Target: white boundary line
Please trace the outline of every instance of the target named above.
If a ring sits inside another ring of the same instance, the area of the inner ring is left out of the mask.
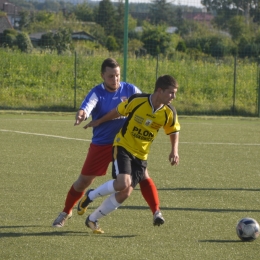
[[[4,129],[0,129],[1,132],[8,132],[22,134],[33,135],[37,136],[41,136],[50,137],[63,139],[72,140],[82,141],[91,142],[91,140],[87,139],[72,138],[68,137],[53,135],[44,134],[36,133],[24,132],[20,131],[8,130]]]
[[[91,140],[87,139],[73,138],[61,136],[44,134],[36,133],[25,132],[12,130],[2,129],[0,129],[1,132],[8,132],[22,134],[30,135],[41,136],[57,138],[69,140],[83,141],[87,142],[91,142]],[[244,143],[231,143],[207,142],[179,142],[182,144],[187,144],[206,145],[226,145],[243,146],[260,146],[260,144]],[[169,143],[167,142],[159,142],[162,143]]]

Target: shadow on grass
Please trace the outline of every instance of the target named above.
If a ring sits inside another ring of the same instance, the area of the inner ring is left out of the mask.
[[[157,190],[181,190],[179,191],[185,190],[183,191],[188,190],[186,191],[191,190],[195,190],[196,192],[196,190],[200,191],[207,190],[226,191],[260,191],[260,189],[258,188],[160,188]]]
[[[28,233],[22,232],[14,232],[0,233],[0,241],[2,237],[3,238],[10,238],[25,237],[38,236],[42,237],[57,236],[57,237],[64,236],[89,236],[93,234],[86,232],[81,232],[65,231],[59,232],[61,231],[54,231],[52,232],[32,232]],[[103,234],[97,236],[98,238],[102,237],[106,237],[118,239],[123,238],[134,238],[138,235],[115,235]]]
[[[87,232],[83,232],[65,231],[52,231],[50,232],[28,232],[30,233],[22,232],[14,232],[0,233],[0,239],[3,238],[18,237],[35,236],[63,236],[70,235],[85,236],[89,234]],[[4,228],[9,228],[7,227],[1,227]],[[14,228],[16,228],[15,226]]]
[[[244,241],[239,240],[198,240],[198,242],[202,242],[217,243],[240,243]]]
[[[179,211],[183,211],[206,212],[214,212],[218,213],[229,212],[255,212],[259,213],[260,212],[260,208],[259,210],[251,209],[221,209],[211,208],[213,209],[207,208],[185,208],[167,207],[160,207],[160,209],[165,211],[168,210]],[[141,206],[122,206],[119,208],[123,209],[138,210],[142,210],[149,209],[149,207]]]
[[[157,190],[162,191],[260,191],[260,188],[196,188],[188,187],[186,188],[157,188]],[[135,190],[140,190],[140,188],[136,188]]]

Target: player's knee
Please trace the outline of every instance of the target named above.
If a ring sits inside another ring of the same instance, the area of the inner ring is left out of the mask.
[[[91,185],[95,178],[95,176],[88,176],[80,175],[77,180],[76,180],[74,184],[74,188],[79,191],[84,191],[87,187]]]
[[[114,186],[115,190],[120,191],[122,191],[130,187],[131,185],[131,179],[130,175],[126,174],[119,174],[117,177],[117,178],[114,183]]]

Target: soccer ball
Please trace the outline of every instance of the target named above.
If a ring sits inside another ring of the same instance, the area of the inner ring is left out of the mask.
[[[239,238],[243,241],[252,241],[256,239],[259,235],[259,226],[258,222],[255,219],[247,217],[246,218],[242,218],[237,224],[236,228],[236,232]]]

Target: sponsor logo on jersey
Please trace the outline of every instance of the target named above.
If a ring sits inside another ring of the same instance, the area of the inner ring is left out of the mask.
[[[152,120],[148,119],[146,119],[145,124],[146,126],[150,126],[152,124]]]
[[[144,120],[145,119],[137,115],[135,115],[134,119],[137,123],[142,124]]]
[[[155,122],[151,122],[153,123],[149,126],[152,128],[158,130],[162,127],[162,125]]]
[[[157,118],[155,116],[150,114],[146,114],[146,116],[153,118]]]
[[[134,127],[132,131],[133,138],[134,137],[144,141],[149,141],[149,142],[153,141],[154,137],[154,134],[152,132],[145,130],[143,130],[135,126]]]

